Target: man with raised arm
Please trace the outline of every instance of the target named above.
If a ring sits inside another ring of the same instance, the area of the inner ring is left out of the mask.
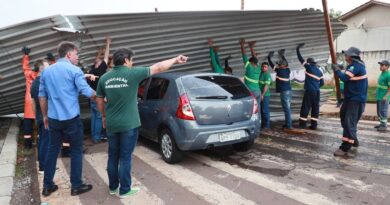
[[[317,64],[313,58],[309,58],[305,61],[301,54],[300,50],[304,45],[304,43],[300,43],[302,44],[297,45],[296,50],[297,56],[300,63],[304,66],[305,70],[305,77],[304,90],[305,90],[302,103],[301,110],[300,109],[299,127],[302,129],[306,128],[306,125],[308,120],[307,116],[311,110],[311,115],[310,120],[311,124],[310,129],[317,129],[319,113],[320,95],[320,87],[324,85],[323,75]]]
[[[103,126],[107,128],[108,142],[108,165],[107,169],[109,181],[109,195],[119,195],[120,199],[136,194],[140,188],[131,187],[132,182],[131,179],[132,154],[136,145],[138,137],[138,128],[141,124],[137,104],[137,96],[138,86],[141,81],[156,73],[164,72],[174,65],[186,63],[188,58],[186,56],[180,55],[174,58],[157,63],[149,67],[137,67],[133,68],[133,58],[134,54],[131,49],[121,48],[114,52],[113,56],[114,66],[113,70],[103,75],[99,81],[97,89],[97,103],[99,111],[102,113]],[[104,98],[107,98],[107,105],[105,108]]]
[[[277,63],[277,67],[272,61],[272,57],[274,53],[275,52],[270,52],[268,56],[268,61],[271,67],[276,73],[276,93],[280,93],[280,97],[284,114],[285,116],[285,123],[283,126],[284,129],[290,130],[292,129],[291,110],[291,100],[292,94],[290,80],[290,74],[291,72],[288,66],[288,62],[284,56],[284,49],[282,49],[278,51],[280,59]]]

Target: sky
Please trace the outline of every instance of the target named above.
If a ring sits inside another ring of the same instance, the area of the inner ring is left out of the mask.
[[[216,10],[240,10],[241,6],[241,0],[92,0],[68,0],[64,1],[42,0],[1,0],[1,4],[0,11],[1,15],[0,22],[0,29],[14,24],[50,16],[59,14],[66,15],[104,14],[115,13],[153,12],[156,7],[160,12],[169,11],[193,11]],[[322,0],[245,0],[245,10],[299,10],[305,8],[313,8],[322,10]],[[345,13],[367,2],[369,0],[327,0],[329,9],[333,8],[337,11],[341,11]],[[390,0],[380,0],[383,2],[390,3]]]

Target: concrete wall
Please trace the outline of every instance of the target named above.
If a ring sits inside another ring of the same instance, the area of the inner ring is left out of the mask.
[[[378,77],[380,73],[378,62],[384,59],[390,60],[390,7],[374,5],[347,19],[341,21],[348,26],[348,29],[346,30],[336,39],[335,44],[337,52],[340,52],[352,46],[354,46],[362,50],[361,58],[365,61],[370,86],[376,86]]]
[[[366,64],[367,73],[370,87],[371,86],[375,86],[377,85],[377,81],[380,74],[379,66],[378,61],[380,61],[384,59],[390,60],[390,50],[386,50],[388,51],[377,51],[363,52],[363,53],[362,57]]]
[[[390,7],[382,6],[378,5],[374,5],[364,10],[359,13],[354,15],[347,19],[343,20],[343,24],[344,22],[348,27],[349,28],[357,28],[363,21],[366,28],[370,28],[383,27],[390,26]]]

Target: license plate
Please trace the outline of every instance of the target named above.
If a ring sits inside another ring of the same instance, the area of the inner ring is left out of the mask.
[[[233,131],[235,132],[231,132],[221,133],[219,134],[219,138],[220,142],[224,142],[236,140],[240,139],[242,135],[242,131]]]

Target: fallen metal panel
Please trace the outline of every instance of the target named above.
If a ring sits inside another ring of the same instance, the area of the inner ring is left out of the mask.
[[[112,40],[111,52],[120,47],[129,47],[136,51],[135,66],[146,66],[182,53],[190,57],[188,64],[173,67],[171,71],[196,72],[207,72],[211,70],[208,51],[207,38],[213,38],[216,45],[220,46],[220,52],[221,60],[230,55],[234,56],[230,63],[235,75],[242,76],[244,71],[238,42],[240,38],[244,38],[248,41],[257,41],[256,48],[260,62],[264,60],[269,51],[275,51],[282,48],[286,48],[286,56],[289,61],[291,69],[303,69],[296,59],[295,45],[304,41],[306,45],[302,50],[305,57],[312,56],[321,64],[326,63],[329,54],[325,26],[322,13],[314,10],[304,10],[300,11],[226,11],[192,12],[143,13],[129,14],[95,15],[65,16],[57,15],[8,27],[0,30],[0,74],[5,77],[0,83],[0,115],[23,112],[23,105],[25,82],[21,66],[21,49],[25,44],[32,48],[31,57],[31,63],[38,59],[45,57],[46,53],[51,52],[55,53],[56,47],[63,40],[75,41],[80,47],[80,65],[86,72],[95,58],[97,49],[104,46],[104,36],[110,36]],[[332,24],[335,37],[339,35],[346,27],[338,21]],[[76,33],[57,31],[54,27],[82,31],[81,33]],[[82,104],[86,105],[86,100],[82,100]]]

